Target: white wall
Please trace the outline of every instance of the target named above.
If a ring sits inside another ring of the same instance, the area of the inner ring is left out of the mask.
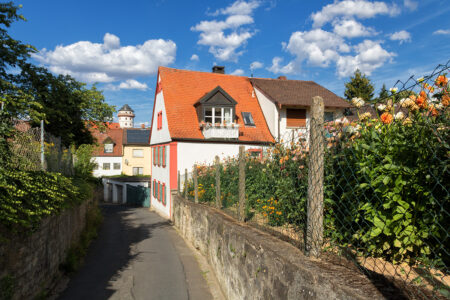
[[[170,218],[170,208],[171,204],[170,193],[170,146],[166,144],[166,167],[155,165],[153,165],[153,159],[152,162],[152,172],[151,193],[151,207],[163,216]],[[153,196],[153,180],[160,181],[161,183],[165,183],[166,189],[166,204],[165,206],[160,202]],[[159,146],[152,146],[152,159],[153,157],[153,151]]]
[[[275,104],[262,93],[258,88],[254,87],[255,92],[261,108],[263,112],[266,122],[271,133],[274,138],[276,139],[278,135],[278,110]]]
[[[152,120],[152,126],[150,142],[151,145],[156,144],[162,143],[166,143],[171,141],[170,133],[169,132],[167,118],[164,101],[163,90],[156,95],[155,99],[153,115]],[[158,131],[157,120],[157,116],[160,111],[162,111],[162,129]],[[182,116],[179,117],[182,118]]]
[[[98,164],[98,169],[93,171],[93,175],[96,177],[109,176],[120,175],[122,171],[122,156],[116,157],[97,156],[92,158],[93,161]],[[110,163],[110,170],[103,170],[103,163]],[[118,170],[114,170],[114,163],[120,163],[120,169]]]

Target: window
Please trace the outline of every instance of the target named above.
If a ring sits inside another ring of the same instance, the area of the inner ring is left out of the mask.
[[[153,165],[156,166],[156,147],[153,147]]]
[[[116,170],[120,170],[121,166],[121,163],[114,163],[113,165],[113,169]]]
[[[103,170],[110,170],[110,163],[103,163]]]
[[[158,200],[161,201],[162,199],[162,184],[160,183],[158,183],[159,187],[159,195]]]
[[[249,149],[248,151],[251,157],[257,157],[262,158],[262,149]]]
[[[160,166],[161,164],[160,155],[161,153],[159,145],[157,148],[157,165]]]
[[[104,152],[107,153],[112,153],[113,151],[113,144],[105,144],[104,147]]]
[[[135,176],[139,175],[143,175],[143,167],[133,167],[133,175]]]
[[[140,158],[144,157],[144,154],[143,149],[133,149],[133,157]]]
[[[157,113],[157,130],[161,130],[162,128],[162,111],[161,111]]]
[[[96,163],[95,162],[93,170],[98,170],[99,169],[99,165]]]
[[[287,118],[287,127],[306,127],[306,109],[287,109],[287,114],[286,112]]]
[[[223,123],[229,124],[233,122],[233,109],[230,107],[205,107],[204,110],[204,121],[207,123],[217,124],[215,123],[225,124]]]
[[[255,126],[252,116],[253,115],[249,112],[242,112],[243,120],[245,125],[248,126]]]
[[[325,122],[329,122],[334,120],[334,112],[325,112],[324,115],[324,120]]]
[[[156,180],[153,180],[153,188],[152,186],[153,192],[153,197],[156,198]]]

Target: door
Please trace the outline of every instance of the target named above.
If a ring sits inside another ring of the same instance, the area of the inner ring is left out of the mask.
[[[142,186],[134,186],[127,184],[127,204],[140,207],[150,207],[150,189]]]

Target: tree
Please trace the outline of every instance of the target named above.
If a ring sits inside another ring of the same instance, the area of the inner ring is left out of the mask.
[[[386,86],[384,83],[380,91],[378,99],[380,100],[384,100],[388,98],[389,96],[389,92],[386,88]]]
[[[355,72],[353,77],[350,77],[350,81],[344,85],[346,88],[344,96],[350,101],[352,98],[357,97],[362,98],[364,101],[369,102],[372,100],[373,96],[374,88],[369,78],[364,75],[357,69]]]
[[[36,101],[42,106],[42,111],[45,115],[46,131],[55,136],[61,137],[63,145],[68,146],[73,144],[77,146],[84,144],[89,144],[93,143],[93,139],[88,127],[88,122],[96,124],[111,121],[114,111],[114,107],[107,104],[101,91],[97,89],[95,85],[90,88],[68,75],[54,75],[44,68],[35,66],[30,64],[25,64],[20,75],[20,80],[22,84],[22,88],[33,96]]]

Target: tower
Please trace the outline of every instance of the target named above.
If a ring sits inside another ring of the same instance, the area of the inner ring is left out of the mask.
[[[133,128],[134,126],[134,116],[135,118],[134,111],[128,106],[130,105],[126,104],[118,111],[118,116],[119,120],[120,128]]]

